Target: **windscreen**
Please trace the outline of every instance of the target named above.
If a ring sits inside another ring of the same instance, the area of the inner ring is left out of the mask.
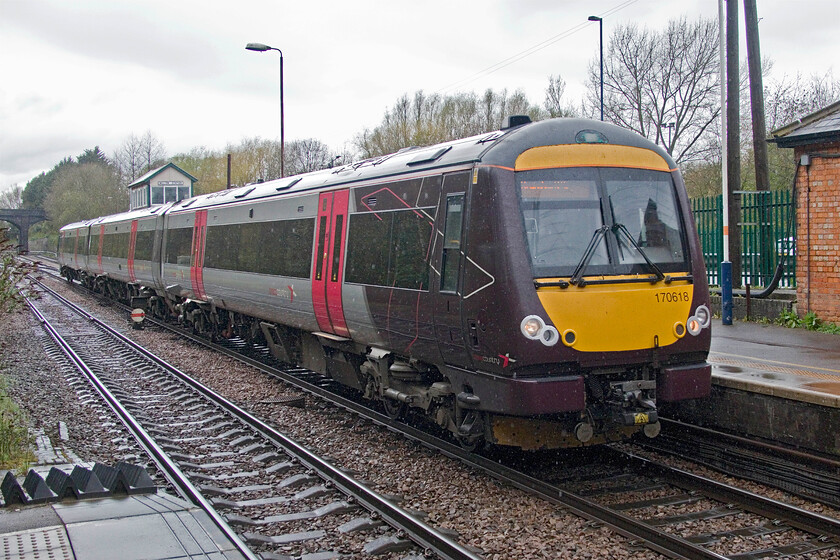
[[[580,265],[585,264],[585,275],[645,273],[650,269],[645,257],[664,272],[688,271],[684,232],[676,200],[674,185],[669,173],[649,170],[589,167],[534,170],[517,172],[521,208],[534,277],[571,276]]]

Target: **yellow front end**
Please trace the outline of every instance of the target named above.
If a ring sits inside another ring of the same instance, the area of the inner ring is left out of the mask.
[[[620,284],[588,284],[584,287],[542,287],[538,289],[538,296],[551,321],[561,334],[560,340],[567,346],[583,352],[626,351],[668,346],[686,335],[686,322],[691,314],[691,304],[693,297],[693,285],[686,281],[674,281],[669,284],[662,282],[652,285],[648,282]],[[642,280],[648,276],[631,276],[619,277],[586,277],[589,282],[604,280],[611,281],[633,279]],[[550,283],[552,279],[540,279],[541,282]]]

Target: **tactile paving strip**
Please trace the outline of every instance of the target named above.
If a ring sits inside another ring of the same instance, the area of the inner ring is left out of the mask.
[[[752,362],[724,357],[717,353],[713,353],[708,356],[708,361],[715,364],[727,365],[777,373],[782,373],[805,376],[824,380],[840,382],[840,371],[837,374],[823,373],[808,369],[798,369],[794,367],[785,367],[765,362]]]
[[[29,530],[0,535],[0,549],[5,560],[34,560],[38,559],[63,560],[74,560],[75,556],[72,551],[67,534],[63,527],[49,527],[49,528]]]

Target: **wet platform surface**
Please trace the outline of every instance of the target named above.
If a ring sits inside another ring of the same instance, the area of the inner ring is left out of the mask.
[[[713,384],[836,408],[840,408],[840,335],[830,334],[778,326],[736,321],[730,326],[723,326],[720,320],[712,320],[712,341],[709,361],[713,366]]]

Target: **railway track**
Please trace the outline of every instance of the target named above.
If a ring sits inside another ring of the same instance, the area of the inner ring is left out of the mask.
[[[353,478],[207,387],[200,384],[46,287],[49,297],[28,304],[54,340],[111,407],[177,492],[205,510],[211,518],[249,558],[259,558],[258,554],[273,554],[274,549],[292,550],[298,555],[320,553],[326,558],[349,550],[364,555],[407,553],[422,557],[477,560],[477,555]]]
[[[795,450],[782,446],[670,420],[663,420],[664,429],[660,437],[643,443],[643,447],[660,452],[681,457],[731,475],[770,485],[801,497],[818,501],[834,508],[840,508],[840,460]]]
[[[606,524],[617,532],[669,557],[696,558],[745,558],[783,557],[793,555],[836,554],[840,545],[840,522],[640,458],[606,449],[593,456],[583,465],[577,464],[582,454],[577,454],[570,465],[558,465],[556,457],[551,457],[552,467],[534,470],[516,468],[515,463],[522,460],[472,454],[414,427],[367,408],[340,394],[328,379],[305,370],[272,366],[263,363],[266,352],[233,341],[220,350],[266,372],[301,390],[326,399],[392,430],[399,431],[431,448],[465,463],[513,486],[598,523]],[[198,342],[219,349],[200,338],[192,338]]]
[[[577,450],[571,453],[572,468],[558,470],[555,454],[547,454],[549,469],[530,472],[526,469],[506,466],[493,454],[486,456],[471,453],[426,431],[389,417],[343,395],[342,387],[325,377],[303,369],[266,365],[271,360],[267,350],[251,349],[236,341],[219,345],[176,328],[173,332],[178,332],[195,342],[242,360],[281,380],[309,393],[326,399],[393,431],[398,431],[444,454],[457,459],[512,486],[536,495],[597,523],[604,523],[619,533],[667,556],[682,558],[749,558],[782,557],[793,551],[803,554],[835,549],[840,551],[840,521],[814,514],[775,500],[763,497],[630,454],[604,448],[582,466],[578,464]],[[722,555],[710,549],[733,537],[763,537],[767,535],[781,537],[780,544],[753,551],[755,555]],[[671,526],[690,522],[735,517],[744,519],[743,527],[734,531],[693,532],[690,528],[679,533],[671,532]],[[707,506],[688,514],[659,515],[658,508],[694,507],[698,502]],[[637,500],[635,496],[652,492],[658,494],[655,499]],[[599,489],[587,484],[594,480],[604,484]],[[523,457],[518,454],[513,463],[519,462]],[[159,324],[171,330],[171,325]],[[607,463],[609,469],[600,468]]]

